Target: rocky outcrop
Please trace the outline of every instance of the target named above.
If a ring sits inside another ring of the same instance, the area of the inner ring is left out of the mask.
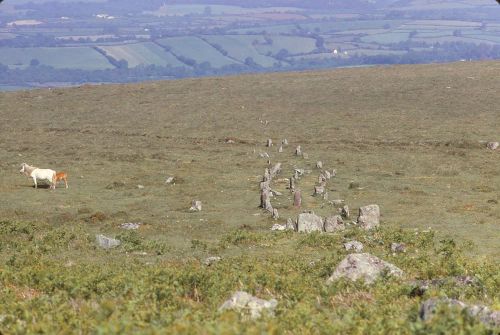
[[[389,275],[399,277],[403,275],[403,271],[394,265],[384,261],[373,255],[366,253],[349,254],[337,267],[331,276],[328,278],[327,283],[331,283],[341,278],[346,278],[352,281],[362,280],[369,285],[381,276],[386,273]]]

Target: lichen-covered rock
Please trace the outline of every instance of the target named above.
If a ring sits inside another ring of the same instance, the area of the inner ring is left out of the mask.
[[[197,200],[193,200],[192,203],[192,204],[189,210],[192,211],[201,211],[202,209],[202,202]]]
[[[289,230],[294,230],[295,232],[296,228],[296,225],[294,221],[290,218],[288,218],[286,222],[286,229]]]
[[[472,317],[476,318],[487,326],[500,327],[500,311],[491,311],[488,307],[481,305],[469,305],[459,300],[447,298],[431,298],[422,303],[419,313],[420,318],[425,321],[433,318],[439,308],[446,305],[449,308],[455,308],[460,310],[464,310]]]
[[[297,222],[297,231],[300,232],[311,233],[309,232],[318,231],[323,232],[323,224],[324,226],[323,220],[321,217],[312,213],[302,213],[298,215]]]
[[[253,296],[246,292],[242,291],[237,291],[239,292],[234,293],[232,297],[220,306],[219,311],[231,309],[238,311],[238,312],[249,313],[252,319],[256,319],[260,317],[265,311],[270,315],[274,315],[274,310],[278,303],[276,299],[265,300]]]
[[[326,218],[324,222],[324,231],[327,232],[333,232],[343,230],[345,229],[345,225],[343,220],[342,219],[339,215],[334,215]]]
[[[118,246],[122,243],[119,240],[107,237],[101,234],[97,234],[99,235],[96,235],[96,241],[98,245],[102,248],[107,249],[113,248]]]
[[[362,228],[367,230],[375,228],[379,226],[380,222],[380,210],[378,205],[373,204],[373,205],[364,206],[359,208],[359,214],[357,220],[358,225]]]
[[[488,149],[492,150],[496,150],[500,145],[500,143],[498,142],[488,142],[486,146],[487,146]]]
[[[392,264],[384,261],[373,255],[366,253],[349,254],[337,267],[331,276],[327,279],[327,284],[342,278],[346,278],[352,281],[363,280],[368,284],[372,283],[381,276],[386,273],[392,276],[403,276],[403,271]]]
[[[363,250],[363,245],[361,242],[353,240],[354,241],[351,241],[344,243],[344,247],[346,251],[355,250],[353,251],[359,252]]]

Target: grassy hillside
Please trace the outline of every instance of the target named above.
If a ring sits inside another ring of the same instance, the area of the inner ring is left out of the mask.
[[[498,151],[488,151],[482,141],[498,140],[498,62],[376,68],[183,80],[130,85],[86,86],[69,89],[0,93],[0,192],[1,200],[0,279],[5,294],[0,309],[0,324],[11,333],[42,330],[50,333],[73,328],[108,333],[168,331],[190,333],[232,333],[244,331],[255,333],[388,333],[430,333],[445,329],[489,334],[482,324],[456,313],[429,324],[418,320],[418,307],[422,299],[441,294],[498,309],[499,207]],[[368,251],[401,267],[409,279],[428,279],[467,274],[480,279],[482,286],[460,289],[450,286],[429,292],[422,298],[410,296],[407,280],[380,282],[371,288],[343,282],[327,287],[323,283],[346,253],[341,242],[354,238],[363,242]],[[353,227],[340,234],[309,235],[270,232],[271,226],[308,209],[325,216],[337,212],[336,206],[312,194],[320,171],[315,166],[320,159],[326,169],[337,169],[337,176],[328,183],[329,200],[344,199],[356,217],[357,207],[373,203],[380,204],[383,229],[367,234]],[[272,163],[281,162],[284,168],[279,178],[291,177],[294,167],[310,170],[298,183],[303,195],[302,209],[292,207],[292,196],[280,180],[272,187],[283,194],[271,200],[282,218],[276,221],[259,208],[259,184],[268,160],[258,155],[267,151]],[[280,301],[276,318],[240,322],[236,313],[217,314],[216,308],[237,289]],[[33,189],[31,181],[17,172],[22,162],[68,172],[70,189]],[[95,233],[119,238],[124,244],[108,252],[95,247]],[[223,262],[208,270],[199,262],[211,254],[223,256]],[[396,240],[408,243],[407,253],[393,257],[389,245]],[[143,222],[139,230],[131,232],[119,228],[125,222]],[[202,212],[188,212],[193,198],[203,202]],[[301,145],[308,158],[294,156],[295,146]],[[290,144],[278,153],[279,142],[286,137]],[[164,184],[167,176],[175,176],[176,184]],[[265,148],[268,137],[278,145]]]

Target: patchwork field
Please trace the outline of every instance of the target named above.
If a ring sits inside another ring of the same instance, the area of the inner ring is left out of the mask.
[[[113,68],[106,58],[98,52],[90,47],[58,47],[48,48],[0,48],[0,63],[13,68],[24,68],[30,65],[31,60],[36,59],[41,64],[51,66],[55,68],[66,69],[100,70]]]
[[[124,85],[107,85],[7,93],[0,93],[0,198],[0,253],[2,296],[0,325],[6,333],[70,333],[79,328],[83,333],[201,333],[205,334],[268,333],[327,334],[336,333],[405,334],[454,333],[495,334],[495,329],[456,309],[442,309],[431,322],[419,319],[419,306],[430,297],[443,296],[500,309],[498,262],[500,258],[499,151],[486,150],[484,141],[498,140],[498,114],[499,62],[467,63],[375,68],[182,80]],[[338,213],[338,198],[351,208],[351,220],[355,220],[358,207],[375,203],[381,207],[381,228],[368,232],[349,224],[344,231],[330,234],[305,234],[270,231],[271,226],[308,210],[324,216]],[[366,245],[364,250],[400,267],[405,277],[393,279],[386,274],[372,286],[341,280],[327,286],[326,280],[347,253],[342,243],[355,239]],[[234,312],[217,310],[238,289],[279,302],[274,315],[253,320]],[[69,173],[69,189],[32,188],[32,181],[18,172],[22,162]],[[281,216],[277,221],[260,208],[259,185],[268,163],[282,163],[282,170],[271,186],[278,193],[270,200]],[[327,182],[328,199],[312,195],[320,171],[315,165],[322,160],[324,169],[336,169],[338,175]],[[302,190],[302,208],[295,208],[286,184],[296,168],[305,170],[295,185]],[[97,246],[96,233],[119,239],[122,245],[107,251]],[[420,293],[410,281],[445,278],[443,284]],[[405,242],[408,251],[398,254],[391,251],[391,242]],[[457,288],[453,277],[471,275],[473,282]],[[207,256],[222,256],[222,261],[211,266],[202,265]],[[123,230],[122,223],[142,223],[137,231]],[[189,211],[193,199],[202,201],[201,212]],[[289,143],[278,153],[278,146],[285,137]],[[297,144],[307,155],[294,155]],[[276,145],[264,146],[269,137]],[[174,183],[165,183],[173,175]]]
[[[106,54],[117,60],[125,59],[128,63],[129,67],[134,67],[142,64],[145,65],[150,65],[152,64],[161,66],[165,66],[169,65],[175,67],[187,66],[178,60],[175,56],[168,52],[158,45],[150,42],[146,43],[140,43],[111,46],[99,46],[100,49],[106,52]]]

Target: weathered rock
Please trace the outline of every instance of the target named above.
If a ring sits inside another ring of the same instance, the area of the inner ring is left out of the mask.
[[[326,177],[322,172],[318,177],[318,183],[320,183],[320,184],[324,182],[326,182],[327,178]]]
[[[322,174],[326,180],[332,179],[331,178],[331,173],[329,171],[325,170]]]
[[[138,187],[136,188],[140,189],[144,189],[145,187],[145,186],[140,184],[136,186]]]
[[[318,169],[322,169],[323,168],[323,164],[322,161],[317,161],[316,166]]]
[[[260,207],[263,208],[272,213],[273,212],[273,208],[270,201],[270,190],[269,190],[266,189],[261,191],[261,203]]]
[[[210,266],[220,261],[221,261],[222,258],[218,256],[213,256],[206,258],[203,263],[204,265],[209,266]]]
[[[96,241],[99,246],[105,249],[108,249],[113,248],[120,245],[122,243],[119,240],[107,237],[101,234],[97,234],[99,235],[96,235]]]
[[[170,184],[174,183],[175,178],[173,176],[169,176],[165,181],[165,184]]]
[[[500,327],[500,311],[491,311],[488,307],[481,305],[469,305],[459,300],[447,298],[431,298],[422,303],[419,313],[420,318],[425,321],[432,319],[440,307],[445,306],[449,308],[455,308],[459,310],[464,310],[472,317],[476,318],[487,326]]]
[[[289,187],[287,188],[291,189],[289,190],[293,192],[295,189],[295,177],[291,176],[293,177],[289,178]]]
[[[331,203],[333,205],[338,206],[342,205],[345,201],[346,200],[340,199],[334,199],[336,200],[332,200],[328,203]]]
[[[314,189],[314,195],[321,195],[325,193],[325,186],[321,185],[317,186],[315,186]]]
[[[270,158],[269,154],[266,152],[262,152],[258,154],[260,155],[259,156],[262,158]]]
[[[327,232],[333,232],[343,230],[346,228],[342,219],[339,215],[335,215],[326,218],[324,224],[324,231]]]
[[[266,190],[270,191],[271,190],[270,185],[270,181],[268,180],[269,181],[264,181],[260,183],[260,188],[261,192],[262,190]]]
[[[363,250],[363,245],[361,242],[357,241],[353,240],[355,241],[351,241],[344,243],[344,249],[348,251],[353,250],[357,252],[359,252]]]
[[[294,193],[294,207],[301,207],[302,198],[301,197],[301,192],[300,190],[296,190]]]
[[[380,210],[378,205],[367,205],[369,206],[359,207],[359,214],[357,220],[358,225],[362,228],[367,230],[375,228],[379,226],[380,218]]]
[[[302,153],[301,146],[299,146],[301,145],[297,146],[295,151],[295,155],[300,156]]]
[[[284,145],[288,145],[288,141],[286,138],[282,140],[282,144]]]
[[[488,149],[492,150],[496,150],[500,145],[500,143],[498,142],[488,142],[486,146]]]
[[[237,291],[239,292],[234,293],[232,297],[220,306],[219,311],[223,311],[228,309],[232,309],[241,312],[249,312],[252,319],[259,318],[262,314],[262,313],[267,311],[270,315],[274,315],[274,310],[278,303],[275,299],[266,300],[255,297],[246,292],[242,291]]]
[[[279,153],[282,153],[283,151],[283,147],[281,144],[278,150]]]
[[[120,226],[120,228],[128,230],[135,230],[139,229],[142,224],[143,223],[122,223]]]
[[[323,219],[319,216],[312,213],[302,213],[298,215],[297,222],[297,231],[300,232],[311,233],[309,232],[318,231],[323,232],[323,228],[324,224]]]
[[[192,211],[201,211],[202,209],[202,202],[197,200],[192,200],[192,204],[189,210]]]
[[[285,231],[287,229],[286,226],[287,225],[278,224],[274,224],[271,228],[272,231]]]
[[[406,244],[404,243],[399,243],[393,242],[391,245],[391,251],[394,253],[402,253],[406,252]]]
[[[343,218],[348,219],[350,217],[350,213],[348,205],[344,205],[341,209],[340,213]]]
[[[305,174],[305,170],[303,169],[296,169],[298,168],[294,169],[294,173],[297,175],[296,179],[300,179],[298,178],[302,176]]]
[[[294,230],[295,232],[296,228],[296,225],[294,221],[290,218],[288,218],[286,222],[286,229],[289,230]]]
[[[363,280],[368,284],[371,284],[383,274],[386,273],[392,276],[403,276],[403,271],[395,266],[378,258],[377,257],[367,253],[354,253],[356,254],[351,254],[344,258],[327,281],[327,283],[330,283],[341,278],[346,278],[352,281]]]
[[[275,208],[273,208],[272,214],[272,218],[276,220],[279,219],[279,214],[277,209]]]
[[[263,176],[263,181],[271,181],[272,178],[271,173],[269,168],[266,168]]]
[[[273,143],[272,144],[272,139],[268,139],[266,143],[267,148],[268,147],[272,147]]]
[[[275,177],[275,176],[281,172],[281,163],[277,163],[271,168],[270,173],[271,179]]]
[[[333,169],[331,173],[331,177],[336,177],[336,173],[337,173],[336,169]]]

